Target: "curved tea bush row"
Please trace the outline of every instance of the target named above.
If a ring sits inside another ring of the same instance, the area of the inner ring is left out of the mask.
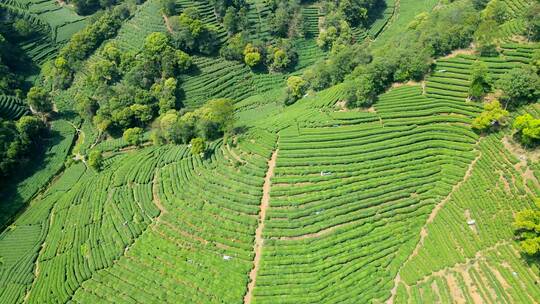
[[[241,302],[246,290],[248,274],[252,266],[253,252],[253,242],[262,191],[262,186],[267,167],[266,161],[274,144],[275,137],[264,133],[255,132],[250,134],[246,141],[257,141],[263,156],[219,143],[213,144],[210,148],[213,152],[207,160],[185,154],[161,165],[156,171],[152,188],[154,200],[160,199],[163,210],[154,225],[140,236],[133,246],[115,264],[96,273],[77,290],[73,298],[74,303],[105,300],[117,302],[143,302],[159,300],[164,303],[230,303]]]
[[[512,240],[513,232],[511,224],[513,220],[513,213],[528,207],[540,190],[535,176],[525,175],[527,167],[532,165],[527,158],[521,158],[506,149],[502,142],[505,135],[493,134],[481,140],[479,147],[479,158],[472,169],[470,177],[454,192],[435,220],[427,226],[428,235],[417,255],[406,264],[400,273],[401,277],[409,287],[398,289],[397,303],[406,303],[407,299],[421,302],[448,298],[450,303],[462,299],[481,298],[484,302],[527,303],[534,303],[540,293],[540,289],[535,282],[540,278],[535,267],[525,266]],[[439,294],[432,286],[433,281],[438,286]],[[440,291],[445,289],[452,292],[443,295]],[[469,220],[474,220],[474,224],[468,224]]]
[[[63,199],[65,192],[69,191],[79,180],[85,171],[83,164],[78,164],[67,169],[64,173],[46,193],[42,198],[37,200],[6,230],[0,234],[0,255],[3,259],[3,264],[0,268],[0,302],[5,303],[17,303],[22,302],[26,294],[30,288],[34,278],[34,274],[35,262],[41,249],[41,246],[46,237],[51,222],[50,217],[51,210],[57,201]]]
[[[30,113],[27,105],[22,101],[16,97],[12,96],[0,95],[0,117],[6,119],[15,120],[25,115]]]
[[[480,107],[462,102],[427,98],[421,95],[421,88],[404,86],[390,91],[379,98],[374,112],[369,114],[378,117],[380,121],[324,127],[294,126],[281,130],[278,144],[279,150],[271,194],[271,199],[264,230],[265,246],[254,295],[256,303],[333,303],[345,301],[359,303],[387,299],[399,266],[413,249],[420,227],[435,204],[442,199],[463,176],[467,166],[475,156],[473,148],[478,136],[469,130],[468,123]],[[327,101],[320,104],[333,104],[331,92],[326,92]],[[460,124],[452,122],[453,115],[460,115]],[[361,115],[355,113],[338,115],[356,117]],[[424,119],[431,120],[429,124],[419,123]]]

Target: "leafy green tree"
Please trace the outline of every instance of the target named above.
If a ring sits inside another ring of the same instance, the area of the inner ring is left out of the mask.
[[[169,41],[167,36],[164,33],[160,32],[154,32],[150,34],[145,38],[144,47],[145,51],[152,55],[157,54],[163,52],[168,45]]]
[[[148,105],[136,104],[134,104],[129,107],[131,111],[136,125],[144,126],[145,125],[149,123],[153,119],[154,115],[152,108]]]
[[[305,81],[302,77],[296,76],[290,76],[287,80],[287,90],[289,94],[290,95],[294,98],[298,99],[302,97],[305,93],[307,86]]]
[[[490,0],[472,0],[472,3],[475,9],[477,10],[481,10],[485,8],[489,1]]]
[[[217,30],[214,26],[207,24],[200,19],[201,18],[198,12],[195,8],[187,8],[182,13],[177,20],[173,22],[172,26],[174,31],[171,36],[174,44],[177,48],[190,52],[199,52],[208,55],[214,53],[218,46],[219,42],[218,34]]]
[[[204,155],[206,151],[206,144],[203,138],[197,137],[195,138],[194,138],[190,141],[191,149],[191,153],[194,155],[204,156]]]
[[[474,35],[475,37],[476,47],[482,56],[493,56],[497,54],[497,48],[496,50],[495,40],[498,36],[498,24],[494,20],[490,19],[481,23],[478,27]]]
[[[490,0],[486,7],[482,12],[482,18],[487,21],[487,20],[491,20],[497,23],[498,24],[502,24],[509,18],[506,5],[501,1],[499,0]]]
[[[361,107],[368,107],[372,105],[375,101],[377,97],[377,93],[373,81],[368,75],[359,78],[358,85],[356,92],[356,106]]]
[[[238,32],[239,21],[238,20],[237,13],[234,7],[229,7],[226,12],[223,18],[223,25],[228,34],[230,35],[235,33]]]
[[[522,144],[526,146],[530,146],[537,145],[540,141],[540,119],[534,119],[529,113],[522,115],[518,116],[515,120],[513,126],[515,132],[515,136]]]
[[[101,171],[103,166],[103,156],[101,150],[97,149],[94,149],[89,152],[87,165],[97,171]]]
[[[540,89],[540,78],[534,69],[528,66],[525,67],[515,68],[501,76],[496,84],[497,88],[502,90],[505,98],[509,99],[510,102],[515,103],[526,101],[534,100],[538,97]]]
[[[22,116],[16,124],[16,128],[19,133],[23,143],[28,145],[40,138],[43,134],[46,127],[43,121],[33,116]]]
[[[540,253],[540,200],[536,199],[534,208],[522,210],[515,215],[513,225],[520,249],[526,254],[533,257],[538,257]]]
[[[125,130],[123,134],[123,138],[128,144],[138,146],[142,143],[143,130],[138,127],[134,127],[136,128],[129,128]]]
[[[244,60],[247,65],[251,67],[257,66],[261,61],[262,60],[262,56],[259,49],[251,44],[252,43],[248,43],[245,47],[244,52]]]
[[[172,16],[176,14],[176,5],[174,0],[160,0],[160,2],[162,13],[166,15],[167,16]]]
[[[181,141],[179,131],[179,119],[177,113],[174,111],[170,111],[162,116],[159,121],[160,130],[163,137],[167,142],[173,143],[177,143]]]
[[[185,144],[189,143],[192,138],[196,135],[194,123],[183,118],[178,121],[177,130],[177,138],[181,143]]]
[[[27,37],[31,35],[34,31],[30,22],[22,18],[18,18],[13,24],[13,27],[15,30],[18,36],[23,37]]]
[[[536,41],[540,40],[540,3],[535,1],[526,11],[525,15],[526,25],[526,30],[528,40]]]
[[[231,60],[243,61],[244,57],[243,53],[245,48],[247,44],[247,36],[243,33],[238,33],[229,38],[226,44],[222,47],[220,51],[220,55],[226,59]]]
[[[53,108],[52,102],[48,93],[44,88],[35,86],[30,89],[27,95],[27,101],[31,108],[36,111],[40,113],[44,113],[44,114],[52,112]]]
[[[471,70],[470,79],[469,95],[472,99],[476,100],[480,100],[491,88],[491,78],[488,73],[488,68],[486,64],[480,61],[475,61],[472,66]]]
[[[502,108],[500,102],[496,100],[492,101],[484,105],[484,111],[479,114],[472,122],[472,128],[479,132],[486,132],[495,130],[501,127],[506,125],[507,119],[509,112],[503,109]]]
[[[193,65],[193,61],[191,57],[186,53],[180,50],[176,50],[176,62],[177,68],[179,73],[183,73],[189,71]]]
[[[93,63],[90,68],[89,82],[95,85],[105,84],[106,85],[110,85],[119,80],[120,74],[115,63],[109,60],[105,59],[100,59]]]

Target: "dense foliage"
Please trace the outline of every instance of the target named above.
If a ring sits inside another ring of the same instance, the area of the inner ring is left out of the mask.
[[[384,1],[370,0],[340,0],[338,1],[324,1],[322,10],[325,14],[322,24],[322,29],[317,39],[317,43],[321,48],[328,49],[332,48],[336,45],[348,45],[355,42],[355,38],[351,27],[367,27],[370,15],[373,15],[385,7]]]
[[[476,100],[481,100],[487,92],[491,89],[491,85],[492,81],[488,73],[488,69],[486,64],[480,61],[476,61],[473,65],[469,81],[470,79],[469,95],[471,99]]]
[[[421,80],[429,70],[432,58],[446,54],[454,49],[468,46],[473,40],[473,35],[478,25],[479,20],[478,13],[468,1],[459,1],[442,7],[430,14],[420,14],[409,26],[409,30],[399,36],[395,37],[378,49],[373,50],[372,55],[368,55],[365,49],[357,44],[349,45],[344,41],[332,44],[332,51],[328,59],[318,63],[303,73],[303,77],[311,89],[320,90],[340,82],[349,74],[352,80],[348,85],[348,96],[347,101],[350,106],[368,106],[373,103],[376,96],[381,93],[391,84],[395,82],[404,82],[408,80]]]
[[[505,125],[509,112],[502,108],[500,103],[498,100],[494,100],[485,104],[484,105],[484,111],[479,114],[472,122],[472,128],[480,132],[486,132],[495,130]]]
[[[498,89],[502,90],[504,98],[510,103],[517,104],[537,99],[540,93],[540,78],[532,67],[528,66],[515,68],[506,73],[497,81],[496,86]]]
[[[81,15],[88,15],[93,13],[101,9],[107,9],[119,4],[125,1],[123,0],[67,0],[66,2],[73,5],[77,13]],[[144,2],[144,0],[134,0],[134,4],[140,4]]]
[[[147,36],[142,50],[138,52],[122,52],[112,43],[106,45],[101,51],[101,59],[92,64],[90,77],[86,80],[87,94],[79,94],[77,98],[77,109],[82,116],[93,118],[96,125],[101,131],[120,132],[133,127],[145,127],[160,113],[164,113],[181,107],[178,75],[188,72],[192,65],[191,58],[184,52],[175,48],[171,42],[170,38],[164,34],[156,32]]]
[[[219,44],[219,40],[217,34],[217,29],[213,26],[202,21],[199,12],[194,8],[186,8],[179,17],[170,18],[173,31],[170,35],[172,44],[177,48],[190,53],[196,52],[209,55],[214,53],[217,49]]]
[[[24,75],[33,68],[30,60],[23,51],[16,45],[20,41],[35,38],[39,33],[39,29],[26,20],[12,13],[8,10],[0,9],[0,18],[3,22],[0,22],[0,94],[21,96],[25,90]]]
[[[58,57],[44,68],[44,72],[47,82],[51,85],[52,89],[64,89],[68,87],[73,80],[74,73],[80,68],[81,62],[91,54],[106,40],[114,36],[120,27],[123,21],[130,16],[130,12],[126,6],[120,6],[105,12],[94,22],[82,30],[73,35],[70,40],[60,51]]]
[[[15,169],[20,170],[39,152],[40,144],[47,131],[45,124],[38,118],[30,116],[24,116],[16,122],[4,120],[0,118],[0,182],[4,182]]]
[[[230,132],[234,122],[234,109],[231,100],[227,99],[216,99],[207,102],[204,106],[192,112],[188,112],[182,115],[176,111],[172,110],[161,116],[158,121],[158,126],[154,131],[153,138],[154,142],[159,144],[164,142],[173,143],[180,143],[187,144],[194,138],[198,137],[209,141],[214,140],[224,135],[225,133]]]
[[[536,204],[535,208],[529,209],[524,210],[519,212],[515,215],[515,219],[513,225],[515,229],[515,234],[519,241],[519,245],[522,251],[526,254],[530,256],[538,257],[540,253],[540,200],[536,200]]]
[[[514,122],[513,126],[515,133],[515,137],[523,144],[527,146],[532,146],[536,145],[540,143],[540,119],[535,119],[532,115],[528,114],[524,114],[517,117]]]

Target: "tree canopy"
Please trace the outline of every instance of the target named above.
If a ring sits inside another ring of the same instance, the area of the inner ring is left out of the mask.
[[[520,249],[526,254],[533,257],[538,257],[540,253],[540,200],[536,199],[534,208],[526,209],[517,213],[514,218],[514,222],[513,224]]]

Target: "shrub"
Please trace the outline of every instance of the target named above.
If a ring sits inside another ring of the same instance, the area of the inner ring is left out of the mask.
[[[142,140],[143,130],[140,128],[136,127],[134,128],[130,128],[125,130],[123,134],[123,138],[128,144],[137,146],[141,144]]]
[[[506,125],[506,121],[509,114],[510,113],[502,108],[500,102],[494,99],[493,101],[484,105],[484,111],[479,114],[472,122],[472,128],[477,131],[482,132],[491,131],[497,129],[502,126]]]
[[[101,150],[96,149],[91,151],[90,152],[88,156],[88,166],[92,168],[97,171],[101,171],[102,170],[103,162],[103,158]]]
[[[206,146],[205,142],[203,138],[197,137],[198,138],[194,138],[190,141],[191,147],[191,153],[194,155],[198,155],[202,157],[204,156],[206,150]]]
[[[505,98],[509,100],[509,102],[516,104],[521,102],[533,100],[538,97],[540,90],[540,78],[532,67],[526,65],[525,67],[515,68],[504,74],[495,85],[502,90]]]
[[[537,257],[540,253],[540,233],[538,227],[540,220],[540,200],[536,199],[535,204],[535,208],[531,209],[527,209],[519,212],[515,215],[513,226],[515,230],[515,233],[519,241],[518,241],[521,251],[528,255]]]
[[[515,133],[515,135],[519,141],[523,144],[527,146],[531,146],[539,144],[540,139],[540,119],[534,119],[529,113],[522,115],[518,116],[515,120],[513,126]]]

